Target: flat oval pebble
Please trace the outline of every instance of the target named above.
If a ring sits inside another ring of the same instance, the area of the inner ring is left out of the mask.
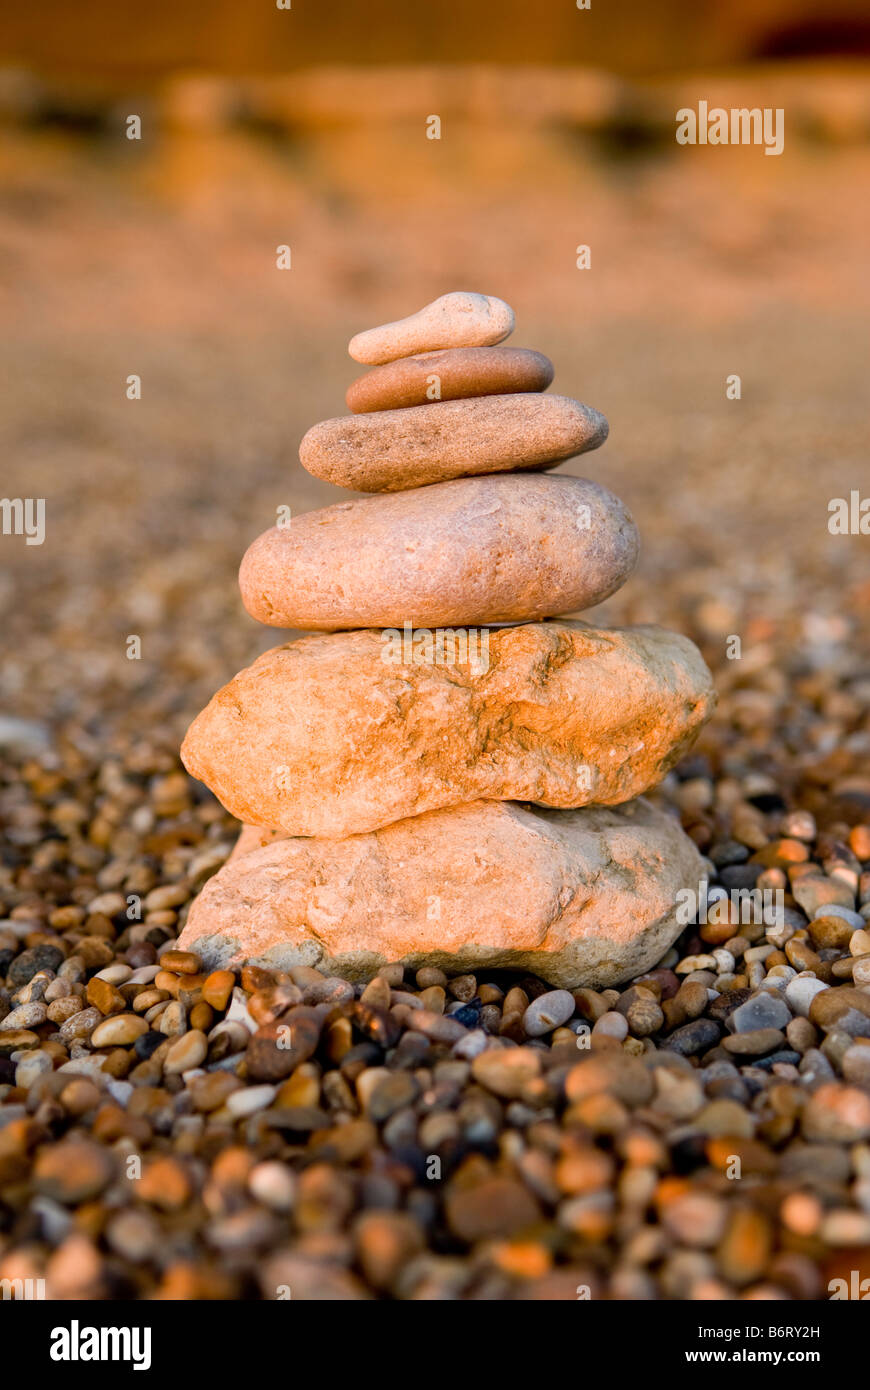
[[[586,479],[529,475],[462,479],[391,495],[346,502],[295,517],[288,526],[271,528],[251,544],[242,561],[239,578],[244,607],[258,620],[278,627],[325,631],[362,628],[445,627],[530,621],[593,606],[617,590],[635,567],[639,545],[636,525],[623,503],[605,488]]]
[[[465,476],[550,467],[565,459],[599,447],[608,435],[607,419],[597,411],[565,396],[524,393],[485,396],[335,418],[315,424],[300,441],[300,460],[310,474],[341,487],[367,492],[394,492]]]
[[[515,314],[502,299],[471,292],[456,291],[440,296],[413,315],[361,332],[352,338],[348,346],[349,355],[358,362],[373,365],[384,364],[416,353],[455,347],[487,346],[499,343],[513,331]]]
[[[353,413],[363,413],[419,406],[433,402],[507,393],[544,391],[554,379],[553,363],[543,354],[529,349],[496,347],[470,347],[416,354],[376,368],[355,380],[347,390],[345,403]]]

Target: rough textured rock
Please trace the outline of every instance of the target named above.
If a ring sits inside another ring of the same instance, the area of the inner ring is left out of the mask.
[[[310,474],[339,486],[367,492],[388,492],[418,487],[463,476],[548,467],[570,457],[597,448],[607,438],[607,421],[600,413],[566,396],[525,393],[485,396],[335,418],[318,423],[307,432],[300,445],[300,459]]]
[[[228,858],[233,860],[271,843],[280,838],[285,838],[284,833],[266,826],[252,825],[243,825],[238,838]]]
[[[233,860],[208,881],[192,907],[179,945],[200,954],[208,968],[251,960],[281,967],[306,963],[354,979],[365,979],[400,957],[412,970],[428,964],[455,971],[483,966],[531,970],[561,988],[608,986],[654,966],[680,931],[674,904],[679,889],[695,888],[703,874],[701,856],[675,820],[640,799],[619,807],[550,812],[509,803],[481,802],[396,823],[379,832],[345,839],[283,839]]]
[[[417,406],[432,402],[504,393],[544,391],[554,378],[553,363],[543,354],[529,349],[496,347],[471,347],[416,354],[373,369],[354,381],[346,392],[346,404],[351,411],[358,413]]]
[[[289,525],[270,529],[253,542],[243,558],[239,579],[244,604],[252,616],[270,625],[315,631],[375,627],[476,625],[541,619],[594,606],[619,588],[635,566],[638,550],[637,528],[625,505],[605,488],[585,479],[528,474],[462,479],[390,495],[349,501],[294,517]]]
[[[561,808],[625,802],[656,784],[686,749],[714,707],[710,673],[690,640],[654,627],[599,631],[577,621],[509,627],[489,634],[487,670],[469,662],[414,664],[384,660],[390,647],[380,632],[366,631],[310,637],[268,651],[218,692],[190,727],[181,752],[186,766],[243,822],[279,828],[288,835],[349,835],[373,830],[403,818],[476,800],[526,800]]]
[[[375,365],[387,363],[416,353],[455,347],[486,346],[499,343],[513,331],[515,315],[508,305],[500,299],[472,292],[459,291],[445,294],[410,316],[360,333],[351,339],[348,350],[351,357],[358,362]]]

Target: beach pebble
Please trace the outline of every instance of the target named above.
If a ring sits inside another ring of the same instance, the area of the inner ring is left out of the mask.
[[[226,1109],[236,1118],[245,1117],[264,1109],[272,1104],[279,1090],[275,1085],[262,1084],[260,1085],[250,1085],[240,1090],[236,1090],[226,1099]]]
[[[566,1022],[574,1014],[574,1000],[572,994],[565,990],[557,990],[540,995],[531,1003],[523,1016],[523,1026],[527,1035],[531,1037],[543,1036]]]
[[[760,1029],[784,1029],[793,1015],[786,1003],[767,992],[759,992],[740,1005],[728,1016],[728,1029],[734,1033],[750,1032]]]
[[[815,997],[830,986],[810,974],[798,974],[786,984],[785,997],[793,1013],[805,1018],[809,1017],[810,1007]]]
[[[811,1141],[831,1141],[835,1143],[857,1143],[870,1139],[870,1095],[856,1087],[831,1083],[819,1087],[809,1099],[803,1112],[802,1127],[804,1136]]]
[[[200,1066],[207,1056],[208,1045],[205,1033],[194,1029],[183,1034],[170,1046],[164,1061],[164,1070],[167,1075],[180,1074]]]
[[[285,1164],[275,1160],[271,1160],[256,1164],[248,1176],[248,1187],[251,1195],[268,1207],[274,1210],[284,1212],[291,1210],[295,1199],[296,1189],[295,1175]],[[263,1088],[252,1088],[258,1091]]]
[[[37,1156],[34,1171],[34,1185],[40,1193],[62,1204],[73,1205],[93,1199],[106,1188],[114,1176],[115,1166],[112,1155],[102,1146],[88,1139],[76,1137],[62,1140],[42,1149]]]
[[[473,292],[455,291],[441,296],[410,316],[359,333],[352,338],[348,346],[349,355],[357,362],[374,365],[386,363],[418,353],[460,347],[495,345],[510,335],[514,326],[514,313],[502,299]]]
[[[505,1099],[514,1099],[520,1096],[526,1086],[540,1076],[542,1063],[540,1053],[529,1047],[508,1048],[493,1048],[482,1052],[472,1061],[472,1075],[477,1082],[488,1090]]]
[[[812,916],[811,921],[819,918],[836,917],[848,924],[854,931],[866,927],[865,919],[848,905],[845,906],[836,902],[823,904]]]
[[[269,625],[315,631],[333,631],[345,628],[433,628],[534,621],[591,607],[619,589],[633,569],[639,552],[636,524],[624,504],[600,484],[577,478],[528,473],[454,479],[427,487],[344,502],[294,516],[290,524],[271,528],[252,543],[242,560],[239,577],[243,602],[251,616]]]
[[[316,477],[339,486],[371,493],[395,492],[472,475],[544,468],[601,446],[607,435],[607,420],[597,411],[565,396],[533,393],[485,396],[335,418],[315,424],[300,441],[300,460],[307,471]]]
[[[132,1014],[118,1014],[106,1018],[97,1024],[90,1035],[90,1043],[94,1048],[128,1046],[148,1031],[149,1026],[145,1018]]]
[[[541,353],[525,349],[497,347],[469,347],[424,353],[399,359],[370,371],[353,382],[346,394],[346,405],[355,413],[413,407],[431,402],[509,393],[543,391],[553,381],[553,364]]]

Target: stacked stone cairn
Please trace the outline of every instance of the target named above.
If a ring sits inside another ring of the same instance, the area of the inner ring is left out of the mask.
[[[604,442],[608,424],[596,410],[546,390],[554,375],[550,361],[535,351],[497,346],[512,332],[515,317],[503,300],[456,291],[407,318],[358,334],[349,355],[373,369],[351,384],[346,402],[353,413],[315,425],[301,441],[301,462],[314,476],[370,495],[300,515],[257,538],[242,561],[240,581],[245,608],[263,623],[312,633],[268,651],[220,690],[191,726],[182,749],[185,764],[245,826],[233,854],[194,901],[180,942],[212,968],[249,962],[284,969],[310,965],[357,982],[393,962],[460,972],[486,968],[528,971],[561,988],[608,987],[654,966],[680,932],[676,895],[704,878],[701,856],[673,817],[642,799],[687,749],[714,706],[710,673],[691,641],[654,626],[601,630],[569,616],[603,601],[623,584],[636,564],[639,536],[627,507],[598,482],[545,471]]]

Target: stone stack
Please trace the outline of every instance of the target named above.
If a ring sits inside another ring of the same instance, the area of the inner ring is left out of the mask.
[[[513,330],[513,312],[498,298],[453,292],[406,319],[361,333],[350,344],[351,357],[372,367],[346,393],[352,414],[315,425],[301,442],[301,461],[313,475],[373,495],[307,513],[258,537],[243,559],[239,580],[247,611],[265,623],[315,633],[267,652],[222,689],[190,727],[181,753],[185,763],[245,825],[235,852],[193,903],[181,941],[212,967],[251,961],[282,968],[308,964],[358,981],[394,960],[457,971],[484,967],[528,970],[561,987],[610,985],[653,966],[678,933],[675,894],[703,878],[700,856],[674,819],[640,799],[683,754],[714,707],[711,677],[689,640],[655,627],[601,630],[559,615],[593,607],[619,588],[637,563],[638,537],[632,517],[620,500],[596,482],[543,471],[603,443],[608,425],[599,412],[566,397],[544,393],[554,370],[538,352],[497,346]]]

